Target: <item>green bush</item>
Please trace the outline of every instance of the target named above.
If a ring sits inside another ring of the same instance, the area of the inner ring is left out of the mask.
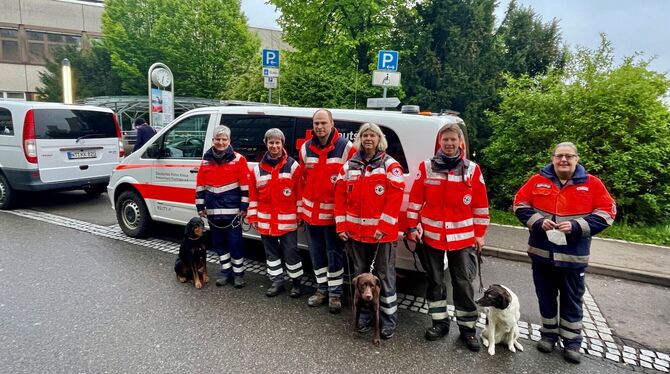
[[[508,75],[507,86],[501,92],[502,101],[498,111],[487,113],[494,129],[490,144],[484,151],[483,165],[488,176],[491,199],[495,206],[505,208],[510,206],[515,193],[527,178],[549,162],[552,149],[558,142],[571,141],[577,145],[581,162],[589,172],[601,178],[617,202],[619,216],[631,224],[667,224],[670,220],[670,147],[670,112],[661,100],[670,87],[670,80],[663,74],[648,70],[648,62],[629,57],[619,66],[614,66],[611,47],[604,38],[601,46],[597,51],[580,50],[563,71],[552,71],[543,76],[514,78]]]

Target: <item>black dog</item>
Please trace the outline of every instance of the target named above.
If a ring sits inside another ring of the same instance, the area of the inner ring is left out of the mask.
[[[194,281],[195,288],[199,289],[203,287],[203,284],[208,283],[209,279],[206,260],[206,247],[204,237],[204,224],[200,217],[194,217],[188,223],[185,230],[184,237],[180,246],[179,254],[174,267],[179,282],[185,283],[190,280]]]
[[[354,312],[354,332],[357,332],[359,328],[359,319],[361,308],[366,306],[370,309],[372,316],[373,344],[379,347],[380,343],[379,308],[380,302],[381,283],[378,277],[371,273],[362,273],[354,278],[352,282],[355,288],[353,304]]]

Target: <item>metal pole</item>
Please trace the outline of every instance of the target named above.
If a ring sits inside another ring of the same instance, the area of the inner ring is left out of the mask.
[[[272,104],[272,88],[269,88],[269,102],[267,103]]]
[[[383,91],[383,98],[386,99],[387,95],[387,88],[388,87],[384,86]],[[385,111],[385,103],[384,103],[383,102],[382,111]],[[385,102],[385,99],[384,101]]]

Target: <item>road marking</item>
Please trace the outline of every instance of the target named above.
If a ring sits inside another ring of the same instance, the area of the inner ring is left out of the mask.
[[[611,360],[629,366],[644,367],[668,373],[667,363],[669,357],[663,353],[616,344],[614,339],[615,333],[610,328],[587,287],[584,297],[584,308],[582,353],[586,353],[592,356]],[[179,243],[154,238],[148,239],[136,239],[125,235],[118,225],[104,226],[53,214],[26,209],[11,210],[2,212],[77,230],[108,238],[146,247],[173,254],[179,254]],[[422,297],[397,293],[399,308],[424,314],[428,313],[426,300]],[[522,339],[536,341],[540,339],[539,328],[538,324],[519,321],[520,334]],[[262,262],[245,259],[246,271],[265,276],[266,272],[266,264]],[[480,313],[476,326],[484,329],[486,321],[485,313]],[[218,255],[208,253],[207,258],[208,262],[218,264],[219,260]],[[302,283],[309,287],[316,287],[316,283],[304,276]],[[453,304],[447,306],[449,316],[455,321]]]

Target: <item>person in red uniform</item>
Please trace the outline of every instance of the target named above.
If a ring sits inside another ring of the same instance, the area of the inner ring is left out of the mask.
[[[249,168],[245,157],[234,151],[230,141],[231,131],[227,126],[219,125],[213,129],[212,147],[205,153],[197,174],[196,189],[196,207],[199,215],[208,220],[212,236],[212,248],[219,256],[221,268],[221,275],[216,282],[216,286],[221,286],[232,282],[237,289],[245,286],[244,275],[244,256],[242,244],[242,235],[241,220],[246,214],[249,202],[249,193],[248,180]]]
[[[301,258],[297,244],[298,210],[302,203],[299,191],[300,177],[300,168],[298,162],[287,154],[284,148],[285,136],[279,128],[272,128],[265,133],[264,140],[267,150],[262,160],[255,166],[250,174],[250,202],[247,218],[248,222],[253,225],[260,234],[265,250],[268,276],[272,282],[265,295],[269,297],[273,297],[284,291],[284,266],[289,277],[293,281],[289,296],[297,299],[301,294],[300,284],[303,273]],[[282,266],[282,259],[286,263]]]
[[[385,152],[388,146],[386,138],[379,126],[371,123],[365,123],[360,127],[354,146],[358,151],[340,170],[336,184],[335,209],[336,230],[343,241],[351,240],[355,275],[371,271],[379,277],[381,282],[380,309],[380,335],[382,339],[390,339],[394,334],[397,318],[397,306],[395,265],[396,253],[391,244],[398,239],[398,220],[405,185],[402,168],[399,163]],[[359,332],[368,332],[371,328],[371,310],[363,309],[360,316]]]
[[[317,290],[308,300],[308,305],[314,307],[324,304],[328,299],[329,311],[334,314],[340,313],[344,266],[344,246],[336,232],[334,212],[335,200],[335,184],[340,168],[355,152],[351,142],[340,134],[335,127],[331,112],[325,109],[319,109],[314,113],[312,137],[300,147],[300,163],[302,170],[301,190],[302,194],[302,217],[306,224],[309,240],[309,249],[317,283]]]
[[[552,352],[560,336],[564,347],[563,355],[568,362],[578,363],[581,359],[580,349],[583,311],[582,300],[585,290],[585,269],[588,265],[591,237],[610,226],[616,215],[616,204],[600,179],[588,173],[579,162],[579,157],[576,146],[568,141],[555,146],[551,163],[529,179],[516,194],[514,202],[514,211],[519,220],[530,229],[528,253],[532,261],[532,273],[542,319],[541,338],[536,348],[545,353]]]
[[[475,327],[478,315],[472,282],[476,274],[477,264],[477,252],[481,251],[485,243],[484,238],[489,222],[488,198],[482,172],[477,164],[465,158],[460,147],[464,140],[462,131],[457,123],[445,124],[438,132],[440,147],[435,156],[422,162],[411,190],[407,212],[408,226],[408,239],[419,243],[416,248],[428,279],[426,296],[432,323],[425,333],[425,338],[432,341],[441,339],[448,334],[450,321],[447,311],[447,298],[444,272],[449,269],[453,291],[456,318],[460,333],[460,338],[472,352],[480,349]]]

